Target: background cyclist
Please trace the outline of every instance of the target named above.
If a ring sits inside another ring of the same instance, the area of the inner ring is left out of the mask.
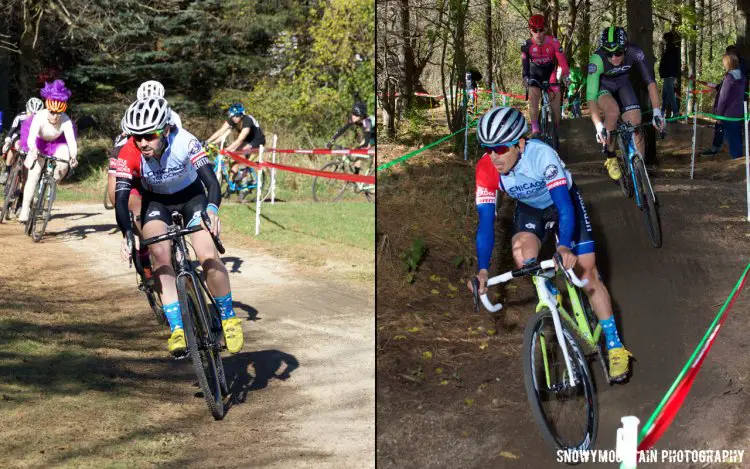
[[[228,151],[245,151],[257,148],[266,144],[265,136],[258,122],[253,116],[246,114],[244,106],[240,103],[233,103],[228,110],[228,117],[221,127],[204,142],[204,145],[208,145],[218,143],[224,134],[230,130],[234,130],[239,133],[235,141],[224,149]],[[243,172],[246,166],[235,163],[230,167],[230,177],[234,180],[241,181]],[[246,157],[250,160],[250,154]]]
[[[27,100],[25,112],[18,114],[14,119],[11,127],[4,141],[2,152],[6,159],[6,166],[0,177],[0,184],[6,184],[10,170],[15,160],[15,153],[21,148],[19,139],[23,122],[44,108],[44,103],[38,98],[34,97]],[[24,142],[24,148],[27,146]]]

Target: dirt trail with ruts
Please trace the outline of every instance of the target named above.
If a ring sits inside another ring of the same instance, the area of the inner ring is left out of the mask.
[[[537,301],[528,281],[517,281],[512,288],[498,289],[506,308],[496,321],[485,311],[473,313],[469,295],[461,288],[457,299],[447,300],[429,294],[431,275],[439,275],[460,286],[466,275],[450,266],[451,253],[434,252],[438,239],[426,238],[430,249],[420,275],[425,286],[405,286],[413,296],[395,305],[383,300],[378,283],[378,318],[388,318],[378,336],[378,461],[381,468],[423,467],[440,468],[538,468],[563,467],[552,448],[542,438],[531,415],[524,388],[521,359],[522,331]],[[635,357],[632,376],[628,384],[611,386],[605,383],[600,366],[593,361],[600,417],[595,449],[615,449],[616,430],[623,415],[637,415],[644,424],[693,351],[750,259],[750,225],[747,221],[744,180],[709,180],[705,166],[696,181],[672,176],[663,166],[653,171],[663,230],[663,247],[657,250],[650,245],[640,212],[604,174],[595,145],[583,144],[581,138],[563,143],[563,158],[567,161],[585,201],[593,224],[598,266],[612,296],[621,338]],[[750,310],[750,292],[744,291],[735,303],[680,413],[657,445],[657,449],[750,449],[750,350],[747,339]],[[511,269],[508,251],[513,203],[506,203],[499,215],[493,273]],[[412,170],[411,177],[420,178],[461,167],[446,156],[447,162],[433,156],[430,167]],[[684,464],[661,462],[643,467],[676,468],[729,468],[750,467],[748,451],[742,464]],[[467,199],[464,244],[453,242],[456,247],[473,245],[473,199]],[[380,191],[379,222],[388,216],[388,193]],[[409,221],[417,231],[424,220],[415,216]],[[590,137],[586,123],[573,130]],[[614,467],[610,464],[583,464],[578,467]],[[462,235],[449,230],[444,242]],[[409,333],[407,326],[420,325],[420,332]],[[432,353],[429,362],[420,354],[428,349]],[[394,227],[382,225],[382,231],[394,234]],[[676,130],[671,139],[685,138]],[[690,164],[684,154],[679,164]]]
[[[167,329],[157,324],[144,297],[136,290],[134,272],[119,260],[120,235],[115,228],[114,213],[98,205],[57,203],[44,241],[34,245],[17,223],[0,224],[0,453],[3,457],[2,467],[17,468],[45,467],[96,468],[142,467],[289,468],[333,468],[374,467],[374,297],[372,287],[326,281],[281,259],[229,246],[223,259],[230,273],[235,311],[244,320],[245,346],[241,353],[224,357],[232,395],[224,421],[213,421],[200,394],[190,360],[173,361],[166,353]]]

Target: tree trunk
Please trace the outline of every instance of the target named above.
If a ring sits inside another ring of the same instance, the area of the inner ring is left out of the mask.
[[[735,16],[737,31],[737,46],[740,54],[746,61],[750,54],[750,0],[737,0],[737,10]]]
[[[575,35],[574,33],[578,17],[577,0],[568,0],[568,14],[567,37],[563,45],[565,54],[568,61],[571,66],[576,62],[575,58],[572,52],[572,46]]]
[[[697,22],[698,26],[697,31],[698,36],[697,39],[697,56],[696,69],[697,73],[702,74],[703,62],[703,55],[704,37],[703,30],[705,23],[704,19],[705,11],[705,0],[699,0],[699,9],[697,18]]]
[[[578,62],[581,68],[585,70],[586,67],[591,54],[591,45],[590,41],[591,33],[591,27],[590,14],[591,0],[585,0],[583,4],[583,9],[581,13],[581,24],[577,31],[578,31]]]
[[[463,93],[461,87],[456,87],[459,83],[464,85],[466,69],[465,32],[466,13],[468,8],[467,0],[451,0],[447,3],[449,8],[447,24],[452,25],[456,28],[452,33],[453,45],[453,57],[447,79],[445,72],[448,55],[447,51],[449,40],[448,34],[444,37],[444,41],[441,62],[441,78],[443,93],[446,97],[444,101],[446,116],[451,134],[464,127],[465,110],[463,106]],[[459,140],[457,135],[456,142]]]
[[[644,52],[647,62],[653,66],[655,59],[653,51],[653,39],[652,0],[627,0],[627,20],[629,41],[639,46]],[[642,110],[650,109],[651,107],[648,97],[647,85],[643,80],[639,73],[631,73],[630,76]],[[646,152],[644,156],[647,164],[656,164],[656,145],[655,132],[652,126],[642,127],[646,140]],[[646,114],[643,119],[650,119],[652,115]]]
[[[713,22],[712,18],[713,0],[708,0],[708,21],[709,31],[708,35],[709,39],[709,44],[708,59],[709,63],[713,63]]]
[[[696,78],[697,66],[696,68],[697,60],[697,52],[696,48],[697,42],[695,35],[691,35],[693,36],[688,38],[688,77]],[[695,96],[692,92],[688,97],[688,109],[692,112],[694,108],[696,100],[695,101]],[[689,0],[688,7],[695,16],[696,0]],[[693,84],[693,88],[696,88],[695,84]]]
[[[559,0],[550,0],[550,17],[549,15],[551,26],[551,31],[554,37],[559,37]]]
[[[414,63],[413,34],[410,27],[410,17],[409,0],[399,0],[401,25],[402,45],[402,64],[401,77],[402,81],[401,88],[405,114],[409,115],[411,110],[414,96]]]
[[[487,58],[486,56],[485,82],[491,88],[493,81],[493,51],[492,16],[492,0],[486,0],[485,5],[485,14],[486,18],[485,27],[485,37],[487,45],[486,50]]]

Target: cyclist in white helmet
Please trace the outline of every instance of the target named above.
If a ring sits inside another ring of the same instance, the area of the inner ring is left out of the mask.
[[[628,377],[630,352],[625,349],[618,336],[610,296],[597,271],[591,223],[582,198],[571,175],[553,148],[539,140],[524,138],[528,129],[525,117],[520,111],[510,107],[494,107],[482,116],[477,125],[477,140],[488,150],[476,166],[476,202],[479,220],[476,239],[476,246],[479,271],[476,276],[480,286],[480,294],[486,293],[489,266],[494,244],[494,228],[497,193],[506,194],[517,201],[513,222],[512,253],[517,268],[535,263],[546,235],[546,223],[556,220],[559,243],[556,247],[566,269],[574,268],[579,278],[589,280],[584,290],[603,329],[609,357],[609,371],[612,381],[623,381]]]
[[[115,198],[115,177],[116,169],[115,164],[118,158],[118,154],[127,140],[128,131],[125,128],[125,118],[123,117],[121,124],[121,128],[122,132],[115,138],[113,149],[110,155],[108,174],[108,195],[110,202],[114,204]],[[141,84],[137,91],[137,99],[141,99],[149,97],[164,97],[165,91],[164,86],[159,82],[152,79]],[[140,235],[140,229],[139,216],[141,205],[141,196],[137,183],[132,189],[129,201],[129,208],[136,216],[136,234]],[[151,278],[152,272],[148,251],[145,247],[139,250],[140,259],[147,279]],[[182,123],[179,115],[170,108],[169,119],[169,124],[178,128],[182,128]]]
[[[142,99],[148,97],[158,97],[165,98],[165,87],[159,82],[152,79],[141,84],[137,92],[137,99]],[[182,124],[180,116],[175,111],[170,109],[169,123],[179,128],[182,128]]]
[[[116,166],[116,190],[115,207],[117,223],[123,233],[122,256],[126,262],[129,258],[128,239],[134,239],[128,211],[129,196],[134,183],[140,180],[142,199],[140,215],[144,239],[166,233],[173,209],[180,211],[188,227],[201,224],[201,212],[206,211],[211,222],[211,230],[216,235],[220,234],[219,206],[221,202],[220,186],[202,146],[196,137],[185,130],[169,124],[169,104],[161,97],[148,97],[135,102],[127,109],[123,125],[130,136],[119,154]],[[240,352],[244,342],[241,324],[232,307],[232,297],[228,273],[220,258],[209,233],[204,230],[191,234],[191,243],[204,270],[209,290],[215,297],[220,313],[228,350],[232,353]],[[170,241],[165,241],[148,246],[154,261],[154,272],[160,284],[164,312],[172,330],[167,349],[176,356],[185,352],[186,344],[171,258]]]
[[[15,161],[15,153],[23,148],[27,150],[25,143],[23,145],[19,138],[22,125],[25,120],[44,108],[43,102],[39,98],[33,97],[26,102],[25,112],[16,115],[14,119],[11,127],[4,141],[1,154],[5,155],[6,166],[2,174],[0,174],[0,184],[6,184],[11,167]]]

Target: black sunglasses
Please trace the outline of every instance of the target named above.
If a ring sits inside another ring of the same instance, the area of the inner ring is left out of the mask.
[[[540,33],[545,31],[545,29],[541,28],[542,29],[536,28],[532,28],[531,31],[535,33]]]
[[[619,57],[623,56],[625,52],[623,51],[614,51],[610,52],[607,52],[607,56],[610,57]]]

